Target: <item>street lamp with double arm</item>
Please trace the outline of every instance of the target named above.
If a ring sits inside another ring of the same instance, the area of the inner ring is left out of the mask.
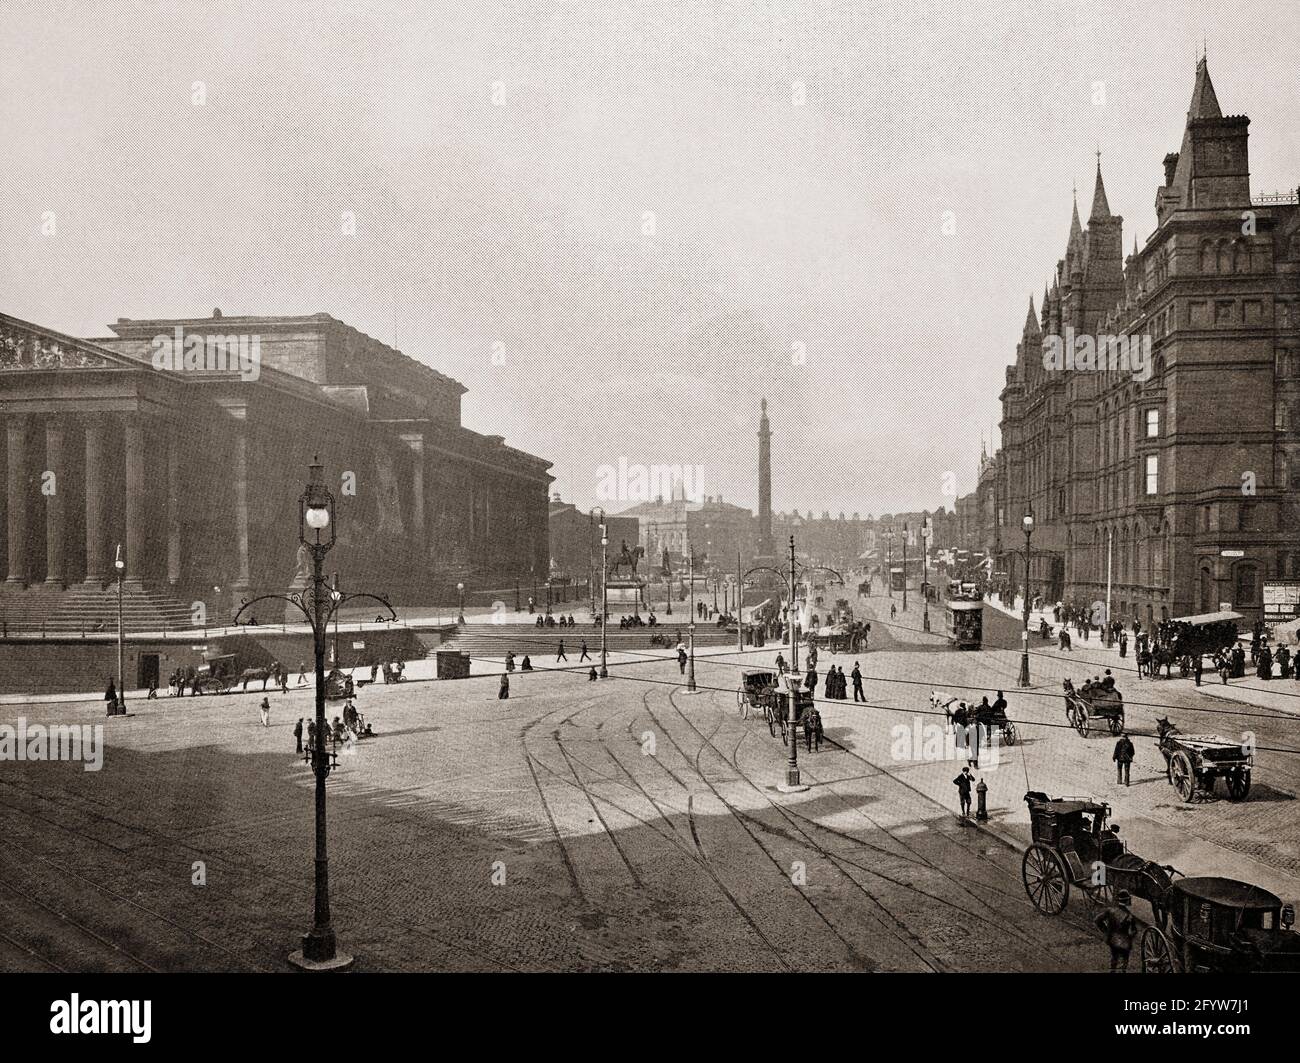
[[[323,573],[323,560],[336,543],[335,499],[324,483],[323,466],[316,460],[309,467],[309,480],[299,500],[299,542],[312,556],[312,575],[310,587],[289,595],[263,595],[243,602],[235,617],[235,624],[260,601],[276,600],[287,602],[302,612],[312,629],[315,664],[315,740],[310,756],[315,778],[315,882],[313,927],[302,937],[302,949],[288,956],[291,963],[306,970],[336,970],[350,966],[353,957],[338,950],[331,922],[328,877],[326,798],[325,782],[333,766],[325,746],[326,729],[325,706],[326,690],[325,661],[328,624],[346,602],[363,598],[380,603],[388,612],[387,621],[397,619],[386,597],[363,592],[345,594],[329,586]]]

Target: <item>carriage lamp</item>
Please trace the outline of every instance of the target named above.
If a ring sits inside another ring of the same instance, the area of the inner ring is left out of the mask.
[[[463,582],[457,582],[458,600],[458,610],[457,623],[462,625],[466,623],[463,613],[464,605],[464,592],[465,586]]]
[[[1295,922],[1295,910],[1294,905],[1288,903],[1282,906],[1280,917],[1280,921],[1283,928],[1287,930],[1291,929]]]

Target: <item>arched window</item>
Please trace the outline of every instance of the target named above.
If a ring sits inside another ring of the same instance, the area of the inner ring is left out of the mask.
[[[1227,241],[1221,239],[1216,246],[1216,270],[1220,273],[1230,273],[1232,270],[1232,253],[1231,248]]]
[[[1207,240],[1202,242],[1200,249],[1200,271],[1203,273],[1212,273],[1215,269],[1215,258],[1213,244]]]

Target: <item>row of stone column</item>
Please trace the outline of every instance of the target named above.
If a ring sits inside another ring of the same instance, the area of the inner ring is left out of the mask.
[[[101,417],[84,418],[85,584],[102,584],[111,576],[105,522],[107,424]],[[8,560],[6,583],[25,586],[29,581],[27,557],[29,464],[28,459],[28,418],[10,415],[6,423]],[[138,416],[128,415],[123,420],[125,542],[123,547],[127,565],[124,584],[139,586],[142,582],[141,560],[145,543],[146,461],[145,428]],[[46,496],[46,584],[66,586],[66,547],[67,421],[55,416],[45,419],[46,471],[54,474],[54,491]],[[181,525],[178,505],[180,469],[178,448],[169,433],[167,453],[167,578],[173,585],[181,579]],[[246,519],[243,551],[246,559]]]

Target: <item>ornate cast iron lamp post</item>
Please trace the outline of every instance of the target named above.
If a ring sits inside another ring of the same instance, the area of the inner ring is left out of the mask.
[[[243,602],[235,618],[235,622],[260,601],[277,600],[288,602],[303,613],[312,629],[315,665],[315,743],[310,752],[315,781],[315,886],[313,927],[302,938],[302,950],[291,953],[288,961],[300,968],[313,971],[336,970],[350,966],[354,958],[338,950],[330,914],[327,849],[326,780],[333,766],[326,750],[326,685],[325,666],[326,644],[329,621],[347,601],[364,598],[379,602],[389,612],[388,621],[397,619],[386,597],[363,592],[344,594],[328,585],[322,571],[324,559],[336,542],[335,499],[324,483],[322,464],[313,460],[304,493],[299,498],[299,543],[312,555],[311,587],[289,595],[263,595]]]

